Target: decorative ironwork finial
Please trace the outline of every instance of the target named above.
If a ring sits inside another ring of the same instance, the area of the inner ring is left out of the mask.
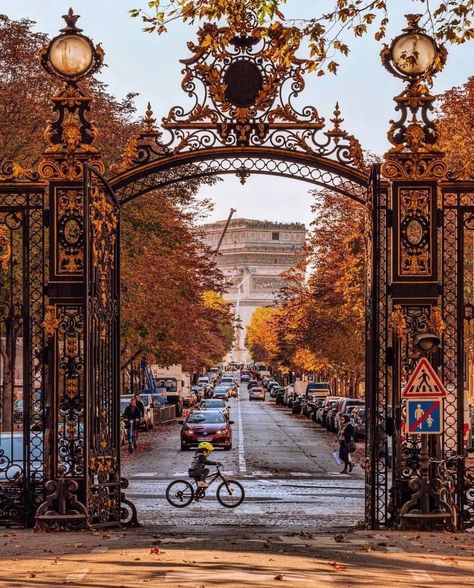
[[[407,27],[402,30],[408,32],[416,31],[420,31],[422,30],[419,24],[420,19],[424,15],[420,14],[406,14],[405,17],[407,21]]]
[[[339,104],[339,102],[336,102],[336,103],[333,114],[333,118],[330,118],[330,120],[333,124],[332,134],[338,133],[342,133],[345,134],[345,132],[341,129],[341,125],[344,120],[341,116],[341,112]]]
[[[149,103],[148,101],[147,108],[143,122],[144,122],[145,132],[152,132],[157,129],[155,129],[155,124],[156,120],[153,116],[153,112],[150,101]]]
[[[60,32],[71,34],[77,34],[83,31],[82,29],[77,27],[76,23],[80,16],[75,14],[72,8],[70,8],[67,14],[62,16],[66,23],[66,27],[60,29]]]

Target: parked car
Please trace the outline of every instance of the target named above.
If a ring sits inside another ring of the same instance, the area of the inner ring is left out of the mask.
[[[216,447],[220,447],[229,450],[232,448],[232,427],[233,421],[229,421],[219,410],[197,411],[190,414],[186,421],[178,421],[182,424],[181,435],[181,449],[186,450],[197,445],[202,441],[207,441],[211,443]]]
[[[152,394],[151,397],[152,395],[153,406],[162,406],[166,405],[166,396],[164,396],[161,394]],[[122,411],[121,411],[122,413],[124,412]]]
[[[17,479],[21,480],[25,470],[24,455],[25,442],[23,430],[14,432],[4,432],[0,433],[0,449],[1,453],[0,468],[0,480],[4,480],[13,481]],[[30,440],[30,470],[35,479],[40,481],[43,477],[43,433],[36,435]]]
[[[261,400],[265,401],[265,390],[261,387],[254,387],[249,390],[249,401],[254,400]]]
[[[343,415],[348,415],[350,407],[354,408],[353,407],[365,404],[365,401],[361,399],[349,398],[342,398],[337,405],[336,411],[334,428],[337,433],[340,427],[340,417]]]
[[[275,398],[275,389],[280,387],[280,384],[274,380],[267,385],[267,390],[272,398]]]
[[[324,425],[328,431],[335,432],[335,420],[339,398],[337,398],[330,401],[327,408]]]
[[[140,422],[139,427],[144,430],[148,430],[153,428],[154,424],[153,405],[153,399],[151,393],[140,393],[140,398],[144,405],[145,411],[144,418]],[[120,411],[122,415],[124,411],[127,406],[128,406],[133,395],[124,395],[120,397]]]
[[[228,420],[230,417],[230,408],[223,399],[219,399],[213,398],[211,399],[206,399],[202,401],[200,405],[198,410],[220,410]]]
[[[281,387],[275,387],[272,389],[272,393],[273,391],[275,395],[275,404],[283,406],[284,404],[285,388]]]
[[[307,398],[309,397],[316,396],[322,398],[331,395],[331,387],[329,383],[325,382],[308,382],[305,394]]]
[[[366,409],[365,405],[361,405],[354,408],[352,412],[354,422],[355,432],[355,438],[366,438]]]
[[[302,404],[303,399],[304,401],[304,396],[300,395],[294,399],[294,400],[292,404],[292,414],[301,414]]]
[[[322,406],[318,409],[316,417],[316,422],[327,428],[327,415],[331,407],[332,409],[331,403],[340,399],[340,397],[334,396],[327,396],[324,400]]]

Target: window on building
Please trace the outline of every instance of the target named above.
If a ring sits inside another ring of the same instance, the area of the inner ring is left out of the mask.
[[[279,240],[280,236],[279,232],[272,232],[272,240]]]

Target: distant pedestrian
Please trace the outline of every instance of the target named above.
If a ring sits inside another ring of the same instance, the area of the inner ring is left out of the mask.
[[[140,396],[140,394],[136,393],[134,396],[136,403],[136,405],[140,412],[140,418],[143,419],[144,419],[145,415],[145,407],[143,402]]]
[[[340,443],[339,457],[344,464],[344,468],[340,473],[350,473],[353,468],[353,464],[350,459],[350,454],[352,449],[355,444],[354,440],[355,430],[347,415],[341,415],[341,425],[338,434],[338,439]]]

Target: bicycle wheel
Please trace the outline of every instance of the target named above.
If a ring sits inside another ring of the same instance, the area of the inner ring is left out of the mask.
[[[193,488],[191,484],[185,480],[175,480],[169,484],[166,490],[166,498],[169,503],[173,506],[178,508],[182,508],[187,506],[193,501],[194,497],[194,492]]]
[[[217,488],[216,495],[217,499],[221,505],[227,508],[234,508],[240,505],[243,501],[245,497],[244,487],[238,482],[234,480],[223,481]]]

